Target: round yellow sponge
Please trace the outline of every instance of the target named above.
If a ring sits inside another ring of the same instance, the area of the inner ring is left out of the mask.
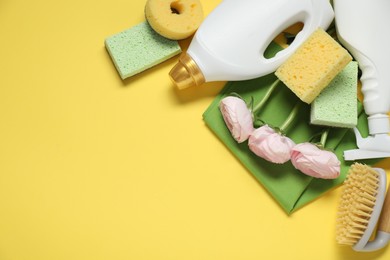
[[[179,40],[187,38],[195,32],[200,25],[203,19],[203,11],[202,6],[199,0],[148,0],[145,7],[145,16],[150,25],[156,32],[165,37],[174,40]]]

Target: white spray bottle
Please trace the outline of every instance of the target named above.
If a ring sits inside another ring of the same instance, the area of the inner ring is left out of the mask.
[[[335,16],[329,0],[224,0],[205,20],[196,33],[186,53],[179,58],[179,63],[170,71],[170,76],[175,85],[180,89],[201,84],[212,81],[232,81],[252,79],[274,72],[318,27],[327,29]],[[278,53],[275,57],[268,59],[264,57],[264,52],[274,38],[285,29],[298,22],[302,22],[304,26],[290,46]]]
[[[357,129],[354,129],[359,149],[344,151],[344,159],[351,160],[390,157],[390,126],[388,114],[390,110],[390,50],[387,46],[390,40],[389,32],[385,32],[381,29],[390,24],[390,0],[334,0],[336,27],[339,39],[343,44],[351,53],[358,62],[362,73],[361,81],[364,98],[363,102],[365,111],[368,115],[369,137],[363,138]]]

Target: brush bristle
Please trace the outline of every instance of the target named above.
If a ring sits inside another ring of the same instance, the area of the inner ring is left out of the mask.
[[[338,212],[336,231],[336,239],[339,244],[350,245],[355,245],[363,235],[368,225],[376,200],[377,191],[379,186],[379,173],[367,165],[356,163],[350,167],[347,178],[344,183],[344,188],[341,195],[341,199]]]

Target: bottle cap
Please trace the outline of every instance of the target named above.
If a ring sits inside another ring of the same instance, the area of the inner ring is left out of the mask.
[[[199,86],[205,82],[204,76],[195,62],[187,53],[183,53],[180,57],[178,62],[172,69],[169,74],[172,81],[177,87],[179,90],[194,86]]]

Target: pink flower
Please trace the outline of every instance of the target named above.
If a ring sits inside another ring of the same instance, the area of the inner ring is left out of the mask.
[[[250,136],[248,143],[250,150],[260,157],[271,162],[281,164],[287,162],[290,158],[290,153],[295,144],[291,139],[278,133],[273,129],[267,125],[265,125],[255,130]]]
[[[241,143],[247,140],[249,136],[254,130],[253,123],[252,113],[251,112],[244,101],[238,97],[228,96],[221,100],[220,105],[220,110],[222,114],[224,120],[228,128],[235,140],[239,143]]]
[[[326,150],[322,150],[313,144],[309,143],[302,143],[297,145],[292,149],[291,156],[291,161],[295,168],[308,175],[316,178],[329,179],[333,179],[338,177],[340,173],[340,162],[335,154]]]

